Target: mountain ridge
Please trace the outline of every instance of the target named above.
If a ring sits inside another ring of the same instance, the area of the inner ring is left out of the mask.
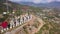
[[[32,2],[15,2],[23,5],[33,6],[40,7],[48,7],[53,8],[51,7],[56,8],[54,7],[59,8],[60,8],[60,2],[56,1],[52,1],[54,2],[46,3],[40,3],[36,4]]]

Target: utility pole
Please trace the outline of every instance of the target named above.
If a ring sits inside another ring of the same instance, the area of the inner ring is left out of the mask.
[[[9,13],[8,2],[8,0],[6,0],[6,3],[7,13]]]
[[[8,0],[6,0],[6,8],[7,12],[4,11],[3,13],[4,15],[8,13],[9,13],[8,6]]]

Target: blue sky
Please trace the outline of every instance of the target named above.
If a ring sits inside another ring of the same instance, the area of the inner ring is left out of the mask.
[[[19,2],[23,1],[24,2],[28,2],[39,3],[46,3],[49,2],[47,3],[54,1],[59,1],[60,3],[60,0],[11,0],[9,1]]]

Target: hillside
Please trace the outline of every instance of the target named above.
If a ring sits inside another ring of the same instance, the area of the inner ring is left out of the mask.
[[[6,5],[6,0],[0,0],[0,13],[8,11],[7,10],[7,5],[8,5],[8,10],[12,12],[14,8],[18,9],[19,8],[23,5],[20,5],[16,3],[9,1],[8,0],[8,4],[7,3]]]
[[[8,1],[8,5],[7,3],[6,5],[6,0],[0,0],[0,22],[2,22],[8,18],[9,16],[10,18],[9,13],[10,15],[12,13],[14,8],[16,8],[17,11],[19,7],[20,8],[19,6],[22,6],[20,5],[19,4]],[[6,15],[3,15],[3,12],[7,12],[7,4],[8,6],[9,14],[7,13]]]
[[[21,14],[26,14],[26,13],[35,15],[37,17],[41,18],[46,24],[40,29],[40,31],[38,31],[36,34],[60,34],[60,9],[57,9],[58,8],[60,7],[60,2],[52,2],[52,3],[48,3],[48,4],[34,4],[34,3],[30,3],[30,2],[22,2],[20,3],[20,2],[19,3],[11,2],[11,1],[8,1],[8,4],[5,4],[6,3],[6,0],[2,0],[0,1],[0,14],[2,14],[2,16],[4,16],[3,19],[0,19],[0,22],[1,22],[1,20],[2,20],[2,22],[7,19],[8,17],[11,18],[12,16],[13,15],[14,18],[15,16],[20,16]],[[2,14],[3,12],[7,12],[7,8],[6,8],[6,5],[8,5],[9,14],[4,15]],[[13,14],[13,10],[16,10],[15,13]],[[52,8],[46,8],[46,7],[52,7]],[[34,20],[32,19],[29,23]],[[36,25],[34,21],[34,25]],[[32,4],[33,6],[30,6]],[[38,6],[38,7],[35,7],[35,6]],[[41,8],[40,6],[42,6]],[[42,7],[44,7],[43,9]],[[56,9],[55,7],[57,7]],[[10,15],[10,14],[12,14]],[[30,29],[30,30],[32,30]],[[26,4],[26,5],[25,4]],[[28,6],[29,5],[29,6]],[[54,7],[54,8],[53,7]],[[37,22],[36,22],[37,23]],[[40,22],[41,23],[41,22]],[[29,26],[29,25],[28,25]],[[35,26],[36,27],[36,26]],[[20,31],[19,32],[20,32]]]

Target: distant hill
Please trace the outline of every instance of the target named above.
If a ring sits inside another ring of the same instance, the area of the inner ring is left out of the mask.
[[[40,7],[45,7],[56,8],[54,7],[59,8],[60,8],[60,2],[56,1],[52,1],[54,2],[46,3],[40,3],[36,4],[32,2],[15,2],[23,5],[33,6]]]
[[[12,12],[12,11],[15,7],[17,9],[21,7],[23,5],[18,4],[14,2],[8,1],[8,4],[7,3],[6,5],[6,0],[0,0],[0,14],[7,11],[7,5],[8,5],[8,10]]]
[[[2,15],[4,13],[2,12],[7,12],[7,4],[8,5],[8,9],[10,13],[14,10],[13,9],[17,8],[16,9],[17,11],[19,7],[20,9],[23,5],[18,4],[14,2],[8,1],[8,4],[6,2],[6,0],[0,0],[0,13],[1,17],[0,15],[0,22],[2,22],[6,20],[9,16],[8,14],[6,15]],[[1,16],[2,16],[3,16],[2,18]]]
[[[6,4],[3,3],[6,3],[6,0],[0,0],[0,14],[7,11],[7,7]],[[12,10],[10,6],[8,6],[9,10]]]

